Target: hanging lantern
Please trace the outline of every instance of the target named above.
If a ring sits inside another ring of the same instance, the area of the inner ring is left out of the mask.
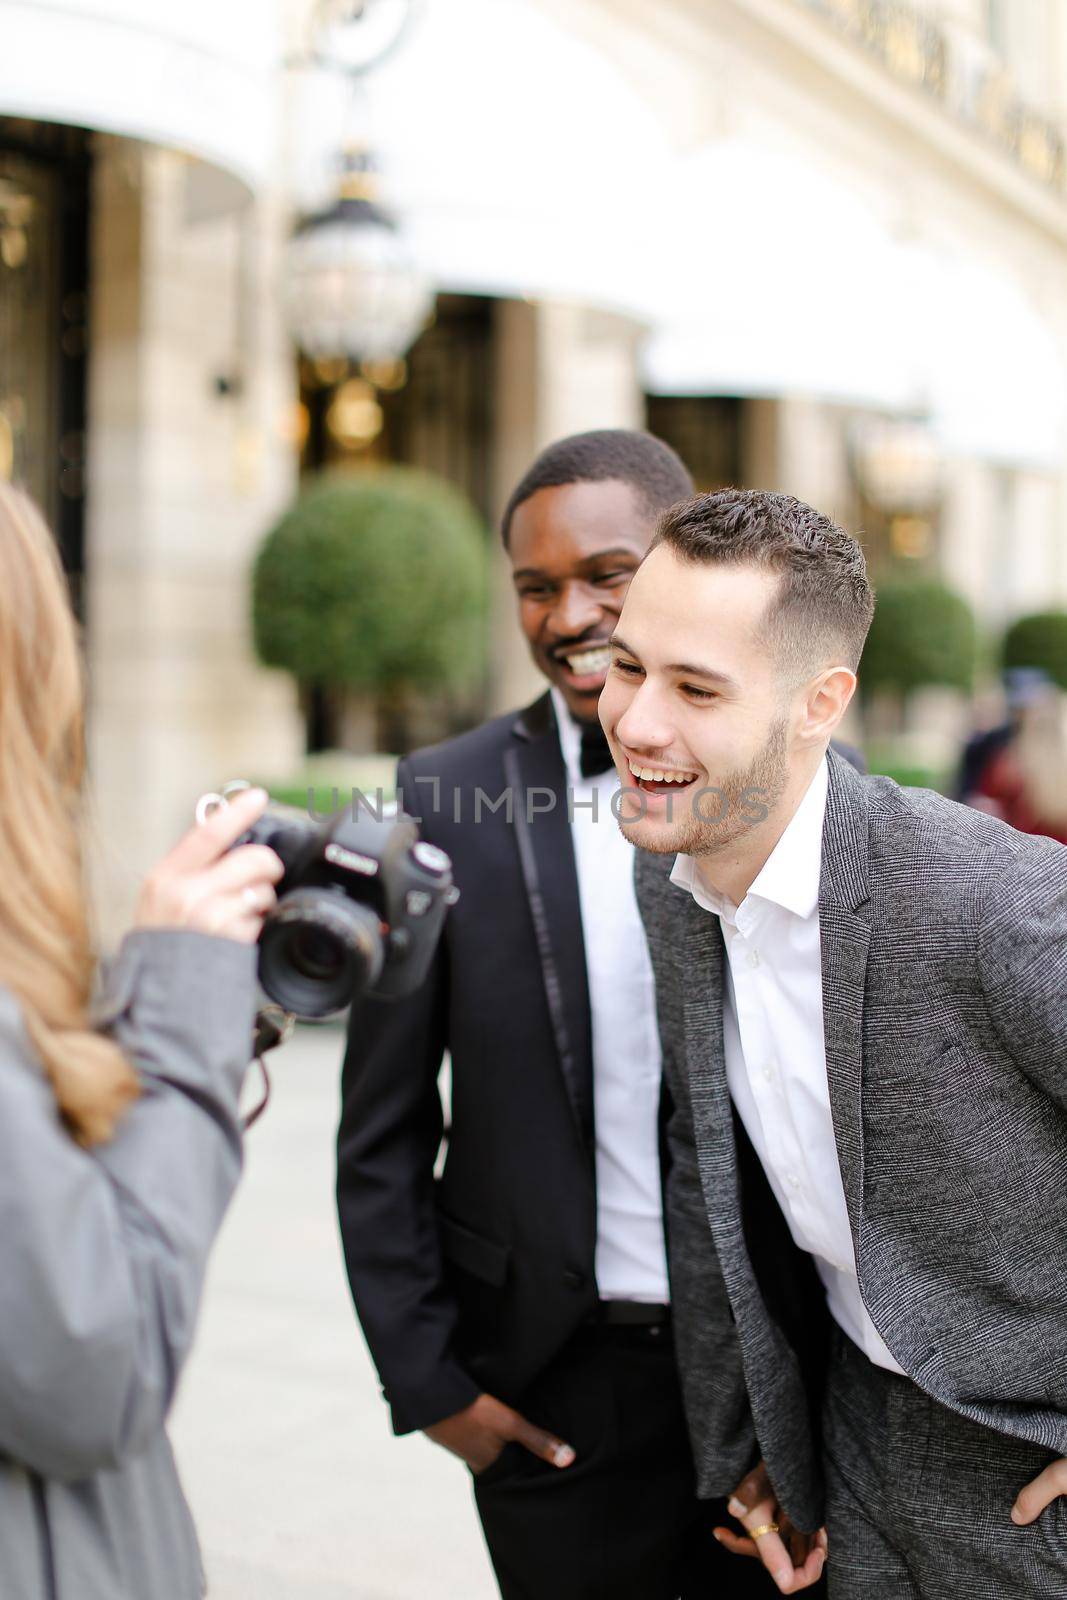
[[[378,65],[392,53],[408,30],[416,7],[411,0],[318,0],[310,19],[313,38],[312,55],[321,63],[352,76],[359,75]]]
[[[376,201],[373,165],[367,152],[347,152],[337,198],[328,209],[303,220],[297,227],[288,248],[286,264],[286,306],[288,325],[299,348],[312,359],[343,357],[356,361],[394,361],[405,353],[427,321],[435,301],[432,287],[410,258],[393,219]]]

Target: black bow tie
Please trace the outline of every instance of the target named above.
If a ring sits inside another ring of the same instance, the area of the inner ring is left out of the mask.
[[[580,770],[583,778],[595,777],[611,769],[614,764],[607,739],[600,724],[596,723],[584,726],[581,733],[580,752]]]

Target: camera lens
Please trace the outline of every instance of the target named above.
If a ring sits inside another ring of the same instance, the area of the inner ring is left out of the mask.
[[[292,936],[289,951],[289,957],[295,970],[303,977],[313,980],[330,981],[335,979],[344,966],[345,952],[339,945],[334,935],[316,927],[298,926]]]
[[[303,1018],[319,1019],[345,1009],[377,980],[384,962],[384,947],[378,915],[369,907],[337,891],[318,887],[301,887],[286,894],[266,920],[259,940],[259,980],[265,993],[285,1010]]]

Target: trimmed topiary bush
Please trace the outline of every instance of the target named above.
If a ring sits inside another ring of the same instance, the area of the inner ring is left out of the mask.
[[[475,683],[484,669],[486,648],[487,538],[479,518],[464,497],[443,480],[408,468],[385,468],[325,475],[308,487],[265,539],[255,562],[253,577],[253,629],[255,648],[264,664],[289,670],[303,686],[342,687],[394,698],[410,690],[463,690]]]
[[[867,695],[879,689],[892,689],[904,696],[922,687],[945,686],[967,692],[972,688],[977,658],[978,639],[974,615],[966,600],[945,586],[931,581],[886,585],[878,590],[876,612],[860,666],[860,682]]]
[[[1016,620],[1006,631],[1001,648],[1004,668],[1035,668],[1044,671],[1050,679],[1062,689],[1067,690],[1067,611],[1049,611],[1027,615]]]

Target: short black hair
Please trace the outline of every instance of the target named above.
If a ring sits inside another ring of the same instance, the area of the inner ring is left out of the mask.
[[[699,564],[755,565],[780,576],[780,587],[765,619],[773,648],[787,669],[805,678],[813,666],[822,667],[828,653],[842,652],[844,665],[857,668],[874,612],[874,597],[861,544],[830,518],[794,497],[780,493],[730,488],[698,496],[667,511],[661,518],[651,548],[664,545],[683,561]]]
[[[652,521],[678,501],[689,499],[694,493],[693,479],[678,454],[667,444],[646,431],[605,428],[568,436],[549,445],[540,453],[512,493],[502,518],[502,541],[508,546],[512,518],[517,508],[541,489],[588,482],[622,481],[632,487]]]

